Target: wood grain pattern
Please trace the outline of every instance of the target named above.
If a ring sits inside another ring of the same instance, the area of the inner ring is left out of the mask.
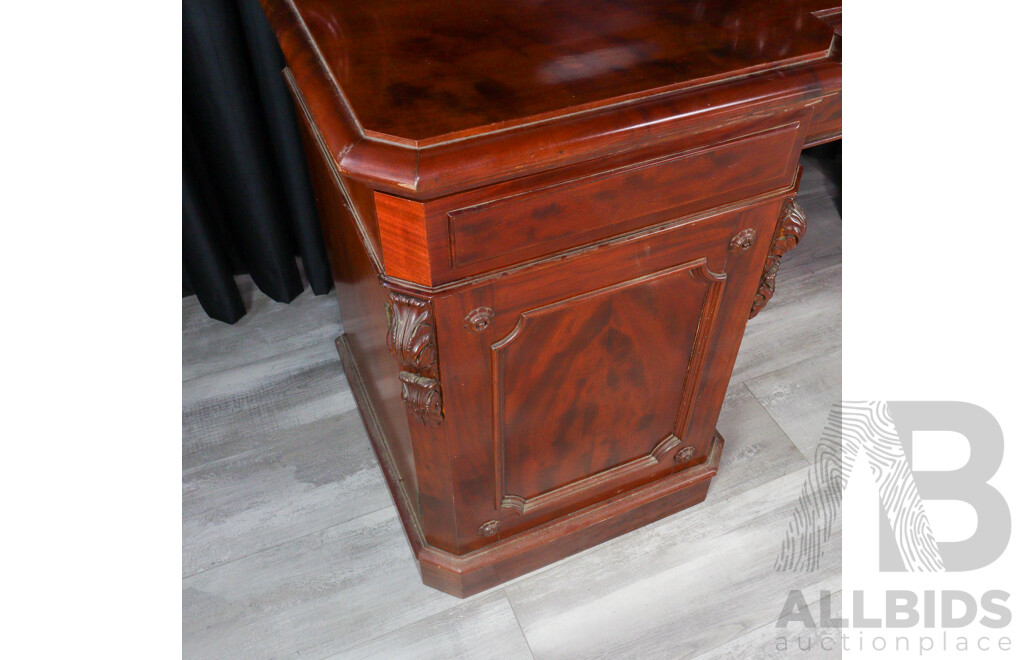
[[[183,613],[183,656],[188,657],[219,657],[276,658],[296,654],[323,657],[372,640],[380,635],[457,606],[458,600],[420,583],[395,511],[384,509],[314,532],[183,580],[183,600],[188,604]]]
[[[596,486],[634,477],[636,473],[653,469],[679,447],[706,354],[708,335],[720,302],[725,275],[710,273],[706,261],[698,261],[523,312],[512,333],[492,346],[492,387],[494,419],[496,506],[517,509],[521,513],[550,506]],[[676,307],[684,311],[669,325],[644,323],[640,320]],[[623,416],[619,400],[647,396],[649,405]],[[548,465],[546,470],[533,469],[532,464],[540,458]],[[572,477],[563,470],[568,465],[579,473]],[[657,350],[641,351],[640,346],[653,346]]]
[[[841,265],[833,265],[814,272],[798,272],[793,276],[785,279],[786,285],[773,299],[773,304],[749,323],[743,341],[745,350],[736,361],[733,378],[744,381],[768,374],[800,360],[841,352],[842,307],[840,298],[834,293],[841,288]],[[765,315],[774,315],[773,322],[760,322]],[[788,286],[794,286],[796,293],[786,292]],[[786,263],[780,271],[784,278]],[[787,348],[780,351],[781,345]]]
[[[311,529],[322,529],[389,506],[391,501],[372,450],[363,442],[338,443],[336,438],[357,436],[361,429],[361,421],[354,410],[341,415],[328,415],[325,408],[323,417],[271,432],[261,432],[259,449],[233,454],[190,470],[183,475],[182,534],[186,540],[182,549],[182,572],[186,577],[256,553],[307,533]],[[286,415],[301,415],[300,402],[292,397],[293,409],[282,412]]]
[[[331,351],[320,345],[270,356],[234,368],[188,381],[182,392],[182,468],[186,473],[209,463],[242,453],[257,451],[278,433],[285,434],[328,417],[350,413],[355,409],[345,381],[338,376]],[[268,331],[287,330],[289,321],[268,313]],[[336,315],[338,311],[325,304],[322,298],[317,302]],[[217,342],[223,351],[229,339],[225,338]],[[295,399],[295,391],[303,391],[303,399]],[[302,327],[297,318],[290,320],[298,327]],[[236,347],[236,351],[244,354],[244,347]],[[246,402],[259,402],[253,406]]]
[[[378,285],[384,267],[369,231],[371,217],[363,205],[356,203],[348,183],[338,173],[326,148],[323,133],[312,121],[300,90],[293,83],[290,87],[299,110],[301,134],[332,271],[341,321],[347,333],[358,346],[360,368],[371,384],[367,393],[383,416],[382,422],[392,440],[395,460],[400,477],[416,492],[418,488],[412,435],[405,420],[406,408],[401,395],[402,386],[395,363],[387,347],[388,323],[385,311],[389,301],[387,292]]]
[[[646,0],[634,2],[559,0],[547,3],[512,2],[492,3],[456,0],[442,12],[429,2],[330,3],[323,0],[295,0],[298,10],[359,122],[370,136],[420,143],[457,139],[491,126],[502,128],[578,108],[591,108],[668,89],[679,89],[786,64],[824,58],[831,47],[833,28],[812,18],[811,12],[836,6],[834,2],[808,0],[770,5],[746,1],[692,6]]]

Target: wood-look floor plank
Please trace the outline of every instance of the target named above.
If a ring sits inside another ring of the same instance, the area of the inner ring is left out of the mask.
[[[299,433],[298,429],[328,418],[355,410],[355,404],[332,344],[318,344],[183,383],[183,470],[187,472],[200,466],[229,456],[259,449],[281,441],[289,434]]]
[[[837,265],[820,271],[808,273],[796,278],[784,278],[780,275],[776,294],[764,309],[748,323],[732,376],[732,382],[744,382],[804,360],[834,354],[841,351],[841,303],[839,292],[841,285],[841,266]]]
[[[184,474],[182,511],[183,525],[183,575],[187,576],[253,554],[267,548],[392,505],[388,490],[357,413],[352,411],[298,427],[268,442],[267,446],[203,465]]]
[[[740,383],[733,383],[728,391],[717,428],[724,438],[725,442],[718,472],[711,485],[708,500],[712,502],[734,496],[743,491],[760,486],[792,472],[805,470],[808,462],[750,392]]]
[[[827,420],[830,407],[841,399],[841,354],[837,352],[823,356],[811,358],[785,367],[777,371],[750,380],[745,383],[747,387],[809,461],[814,461],[814,453]]]
[[[209,318],[198,305],[183,305],[182,361],[183,381],[226,370],[280,354],[320,344],[332,346],[333,339],[343,333],[335,295],[314,296],[308,288],[289,304],[275,302],[257,289],[252,292],[247,314],[232,326]]]
[[[461,600],[423,585],[395,509],[389,507],[183,579],[183,633],[185,658],[278,658],[294,654],[323,658],[372,641],[376,638],[459,605]]]
[[[346,658],[386,658],[390,660],[451,660],[455,658],[471,658],[503,660],[532,659],[532,655],[504,592],[499,590],[462,603],[455,607],[419,621],[377,638],[366,644],[334,656],[332,660]]]
[[[823,183],[812,185],[814,181],[807,181],[809,170],[805,169],[805,174],[798,197],[798,201],[804,210],[807,220],[807,229],[803,238],[798,245],[784,256],[780,266],[780,274],[778,280],[780,289],[785,287],[786,278],[792,278],[841,264],[842,242],[842,228],[841,219],[836,211],[833,198],[826,190]]]
[[[749,660],[753,658],[769,660],[784,659],[830,660],[841,658],[842,642],[840,635],[843,631],[834,627],[814,628],[808,629],[801,623],[789,622],[784,630],[776,627],[776,621],[772,622],[698,656],[698,660]],[[841,617],[842,591],[834,591],[828,597],[830,615],[836,619]],[[820,602],[810,602],[814,594],[804,593],[805,598],[808,602],[808,608],[801,608],[801,613],[809,613],[815,622],[820,622]]]
[[[667,524],[648,526],[629,535],[623,543],[609,543],[584,556],[509,585],[506,591],[536,659],[608,657],[690,658],[775,620],[791,588],[813,593],[840,589],[840,534],[834,534],[826,543],[823,564],[816,572],[776,572],[773,566],[806,474],[798,471],[726,499],[693,508],[690,516],[678,516]]]

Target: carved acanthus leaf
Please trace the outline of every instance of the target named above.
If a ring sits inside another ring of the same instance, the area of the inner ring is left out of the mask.
[[[391,354],[400,364],[402,368],[399,377],[402,383],[402,397],[409,408],[425,424],[438,424],[444,415],[438,365],[435,328],[430,302],[402,294],[391,292],[387,306],[388,330],[386,343]]]
[[[407,405],[424,424],[438,424],[442,418],[442,404],[440,383],[435,379],[419,376],[407,371],[402,371],[399,375],[402,385],[402,396]]]
[[[774,238],[763,270],[760,285],[754,299],[749,318],[756,316],[772,297],[775,290],[775,281],[781,257],[795,246],[802,239],[807,227],[805,213],[794,198],[789,198],[783,206],[782,213],[776,227]]]
[[[405,367],[421,375],[433,378],[437,376],[437,356],[434,323],[429,301],[423,300],[392,292],[390,296],[388,311],[389,326],[387,340],[387,346],[392,355]]]

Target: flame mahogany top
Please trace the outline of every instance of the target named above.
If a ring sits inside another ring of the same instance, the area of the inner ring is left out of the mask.
[[[753,104],[786,95],[823,95],[838,86],[837,32],[827,18],[839,13],[839,0],[546,0],[261,0],[280,41],[297,87],[343,172],[381,188],[422,198],[576,161],[617,147],[612,135],[623,130],[641,138],[649,126],[739,104]],[[590,151],[579,144],[593,140]]]

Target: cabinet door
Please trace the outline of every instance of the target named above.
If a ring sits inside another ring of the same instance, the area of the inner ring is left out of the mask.
[[[562,258],[545,261],[436,299],[442,388],[444,392],[446,438],[451,463],[460,551],[474,548],[703,462],[712,446],[716,422],[740,340],[760,278],[782,200],[776,197],[744,208],[674,224],[610,242]]]

